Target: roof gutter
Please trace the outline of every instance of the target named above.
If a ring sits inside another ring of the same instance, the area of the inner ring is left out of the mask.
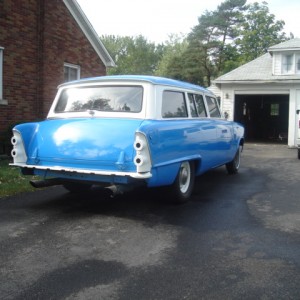
[[[289,79],[285,80],[279,79],[278,80],[274,79],[274,80],[237,80],[216,80],[212,81],[212,83],[217,84],[254,84],[258,84],[275,83],[299,83],[300,85],[300,79]]]

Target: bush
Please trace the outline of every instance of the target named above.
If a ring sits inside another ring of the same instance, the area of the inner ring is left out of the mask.
[[[10,196],[18,193],[25,192],[34,191],[35,189],[30,185],[29,180],[33,179],[34,177],[33,176],[29,176],[25,177],[26,176],[21,175],[19,168],[10,166],[9,165],[10,160],[6,159],[1,159],[0,157],[0,199],[1,197]]]

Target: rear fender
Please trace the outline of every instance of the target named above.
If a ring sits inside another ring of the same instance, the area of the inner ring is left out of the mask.
[[[165,186],[173,184],[175,181],[180,168],[181,163],[185,161],[191,161],[195,163],[196,176],[197,174],[198,176],[201,172],[201,159],[197,156],[192,156],[190,157],[186,157],[183,159],[177,161],[169,162],[159,165],[155,166],[152,170],[152,177],[148,179],[148,185],[149,187],[160,186]]]

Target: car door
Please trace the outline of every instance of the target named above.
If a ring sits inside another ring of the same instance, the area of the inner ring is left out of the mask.
[[[196,125],[195,126],[197,129],[197,147],[202,159],[201,164],[201,169],[200,173],[205,171],[211,168],[218,166],[220,160],[219,155],[217,133],[217,124],[213,118],[210,118],[204,96],[201,94],[192,93],[188,93],[188,97],[191,115]]]
[[[222,117],[217,100],[217,99],[209,95],[205,95],[207,105],[210,118],[215,121],[216,131],[216,151],[218,158],[219,164],[223,164],[227,162],[231,158],[232,154],[232,149],[233,129],[231,123],[226,120],[222,119]]]

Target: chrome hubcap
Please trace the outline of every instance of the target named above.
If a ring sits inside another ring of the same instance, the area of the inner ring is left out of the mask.
[[[237,152],[234,160],[235,166],[238,170],[240,163],[240,158],[241,148],[240,146]]]
[[[179,176],[180,191],[183,193],[187,192],[188,189],[190,184],[191,176],[191,172],[190,165],[188,162],[184,162],[181,164]]]

